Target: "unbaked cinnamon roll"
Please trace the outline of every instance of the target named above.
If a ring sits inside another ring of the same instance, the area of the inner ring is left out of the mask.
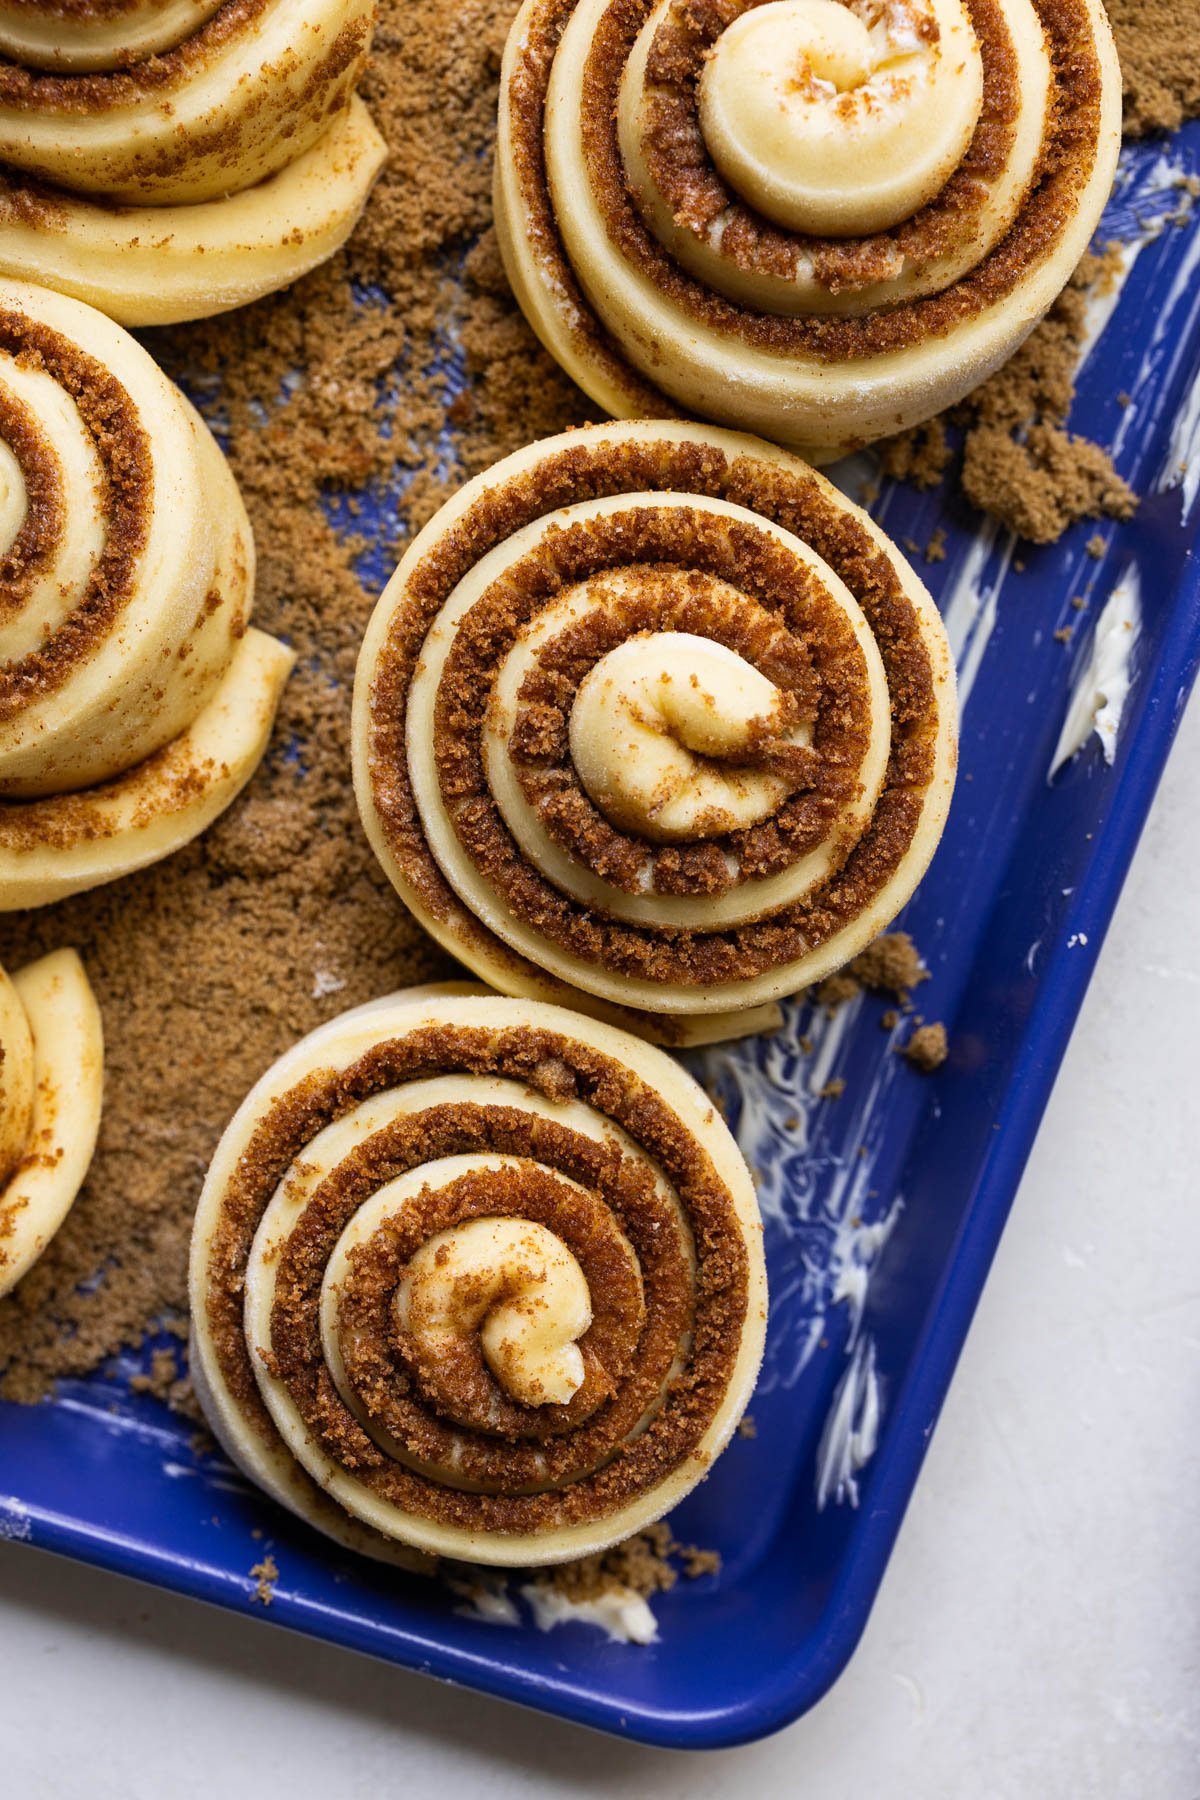
[[[443,987],[397,994],[336,1018],[283,1057],[251,1093],[218,1146],[196,1215],[191,1258],[192,1375],[214,1431],[233,1460],[278,1501],[352,1548],[392,1557],[396,1546],[500,1566],[558,1562],[600,1550],[659,1518],[706,1474],[744,1410],[761,1360],[767,1307],[760,1225],[750,1175],[726,1127],[694,1080],[666,1055],[623,1032],[558,1008]]]
[[[733,1036],[775,1023],[774,1002],[836,969],[876,937],[910,896],[937,846],[952,790],[956,739],[954,674],[941,622],[920,580],[871,520],[803,462],[754,439],[681,423],[647,422],[589,428],[531,446],[467,484],[414,541],[375,610],[358,660],[353,727],[356,790],[368,836],[400,895],[435,938],[500,991],[565,1002],[676,1044]]]
[[[221,312],[285,284],[331,255],[350,232],[385,156],[384,146],[354,88],[368,55],[376,0],[59,0],[0,0],[0,166],[0,273],[44,283],[94,304],[124,324],[163,323]]]
[[[0,1295],[7,1294],[38,1259],[72,1207],[91,1163],[99,1127],[103,1088],[103,1041],[100,1014],[82,965],[74,950],[59,950],[9,976],[0,969]]]
[[[157,861],[197,834],[228,805],[261,760],[293,653],[248,624],[254,588],[254,547],[248,519],[228,464],[202,420],[141,347],[121,328],[82,303],[48,292],[0,280],[0,911],[43,904]]]
[[[525,0],[509,35],[502,78],[496,181],[497,230],[514,292],[542,341],[592,398],[619,418],[680,410],[756,431],[820,459],[914,424],[964,396],[1011,354],[1066,284],[1100,218],[1119,152],[1122,82],[1101,0],[594,0]]]

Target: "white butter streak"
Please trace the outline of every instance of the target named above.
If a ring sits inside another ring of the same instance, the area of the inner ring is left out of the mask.
[[[1051,782],[1059,770],[1080,751],[1093,732],[1099,737],[1106,763],[1112,765],[1125,704],[1132,681],[1132,660],[1140,632],[1140,577],[1135,566],[1131,566],[1112,592],[1097,621],[1088,654],[1072,686],[1062,730],[1051,761],[1047,779]]]
[[[606,1592],[587,1599],[572,1599],[557,1589],[549,1579],[522,1582],[517,1590],[537,1628],[547,1632],[561,1625],[583,1624],[603,1631],[613,1642],[646,1646],[658,1640],[658,1622],[646,1599],[631,1588],[616,1583]],[[460,1601],[455,1613],[483,1624],[521,1627],[525,1621],[511,1590],[509,1574],[480,1568],[465,1578],[450,1578],[447,1584]]]
[[[454,1608],[457,1615],[494,1625],[518,1626],[522,1623],[520,1611],[508,1590],[508,1578],[504,1574],[487,1570],[479,1570],[469,1579],[447,1578],[447,1586],[458,1596],[461,1603]]]
[[[627,1588],[616,1588],[593,1599],[571,1600],[548,1583],[525,1583],[520,1591],[529,1606],[537,1627],[546,1632],[562,1624],[581,1623],[601,1628],[612,1641],[642,1645],[658,1641],[658,1627],[654,1614],[644,1597]]]
[[[775,1033],[747,1044],[709,1047],[688,1056],[689,1067],[720,1103],[756,1180],[759,1204],[768,1232],[790,1240],[788,1256],[774,1273],[771,1292],[772,1324],[758,1393],[795,1386],[826,1334],[832,1309],[844,1305],[849,1313],[851,1343],[857,1338],[872,1270],[903,1208],[897,1195],[882,1218],[870,1218],[875,1164],[887,1116],[884,1095],[905,1069],[891,1034],[879,1033],[879,1049],[870,1076],[854,1082],[836,1102],[821,1099],[822,1090],[841,1065],[863,1003],[856,998],[831,1016],[799,999],[785,1003],[783,1024]],[[811,1126],[817,1107],[838,1105],[838,1138],[847,1148],[835,1156],[814,1158]]]
[[[1167,453],[1156,491],[1163,492],[1177,487],[1181,490],[1183,519],[1189,518],[1200,495],[1200,378],[1191,382],[1173,422]],[[1196,301],[1196,278],[1200,263],[1200,231],[1196,231],[1179,267],[1159,315],[1159,330],[1163,328],[1184,298],[1194,305]]]
[[[881,1408],[874,1343],[865,1337],[856,1344],[849,1364],[836,1389],[817,1452],[816,1497],[818,1509],[823,1510],[831,1499],[857,1507],[859,1495],[857,1477],[876,1449]]]

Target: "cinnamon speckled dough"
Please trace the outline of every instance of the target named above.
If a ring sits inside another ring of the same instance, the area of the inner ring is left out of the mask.
[[[228,465],[206,427],[138,343],[87,306],[46,291],[0,280],[0,535],[8,575],[0,602],[0,912],[45,903],[156,861],[192,837],[232,800],[260,759],[292,657],[284,645],[247,628],[253,593],[254,551],[250,527]]]
[[[192,1376],[209,1420],[230,1457],[276,1499],[349,1547],[392,1560],[439,1554],[492,1564],[556,1563],[600,1551],[660,1518],[707,1473],[743,1413],[761,1361],[767,1312],[761,1228],[750,1175],[727,1128],[694,1080],[663,1053],[609,1026],[542,1003],[498,998],[460,985],[399,993],[333,1019],[275,1064],[247,1099],[217,1148],[196,1215],[191,1258]]]
[[[619,418],[679,408],[789,444],[819,459],[905,428],[959,399],[1010,355],[1062,288],[1087,246],[1112,183],[1120,137],[1120,75],[1101,0],[911,0],[885,9],[834,0],[774,0],[765,10],[738,0],[526,0],[512,27],[505,56],[496,167],[497,233],[514,292],[541,339],[590,396]]]
[[[417,537],[378,604],[358,659],[354,723],[355,784],[368,837],[405,902],[444,945],[502,991],[567,1002],[671,1042],[712,1041],[771,1025],[773,1001],[825,976],[875,938],[909,896],[937,846],[952,790],[957,726],[952,663],[937,610],[903,558],[866,516],[799,460],[751,438],[683,424],[648,422],[590,428],[528,447],[467,485]]]
[[[76,1199],[93,1155],[100,1121],[103,1087],[103,1037],[99,1011],[80,959],[73,950],[59,950],[21,969],[11,978],[0,969],[0,1297],[7,1295],[44,1252]]]
[[[291,281],[333,252],[347,237],[384,158],[384,145],[354,89],[367,58],[375,10],[373,0],[218,0],[218,4],[33,9],[10,0],[0,7],[0,237],[0,272],[40,282],[91,302],[125,324],[162,323],[224,311]]]

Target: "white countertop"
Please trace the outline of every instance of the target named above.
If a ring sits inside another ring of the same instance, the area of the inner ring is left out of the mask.
[[[766,1743],[716,1755],[657,1753],[595,1736],[12,1544],[0,1544],[0,1716],[5,1728],[0,1791],[25,1800],[234,1800],[265,1793],[297,1800],[437,1794],[438,1800],[515,1795],[722,1796],[960,1800],[1195,1800],[1200,1793],[1200,1449],[1200,705],[1185,721],[865,1638],[840,1684],[808,1718]]]

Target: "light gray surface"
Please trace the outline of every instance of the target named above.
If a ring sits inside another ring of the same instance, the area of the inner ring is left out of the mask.
[[[847,1674],[816,1712],[767,1744],[711,1756],[656,1753],[612,1742],[12,1545],[0,1545],[0,1717],[5,1729],[0,1791],[27,1800],[235,1800],[261,1794],[330,1800],[436,1793],[441,1800],[480,1795],[793,1796],[809,1800],[1030,1800],[1195,1800],[1200,1793],[1200,1538],[1198,1534],[1200,1339],[1200,707],[1191,710],[1106,947],[874,1615]]]

